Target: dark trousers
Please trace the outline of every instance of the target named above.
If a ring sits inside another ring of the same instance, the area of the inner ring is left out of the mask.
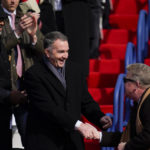
[[[26,137],[25,139],[26,133],[26,126],[27,118],[28,114],[27,105],[19,105],[19,106],[14,108],[14,114],[18,130],[21,137],[21,139],[23,146],[25,145],[25,141]]]
[[[100,12],[101,12],[99,8],[95,7],[96,8],[91,8],[90,11],[90,58],[96,58],[99,56],[99,52],[100,36],[99,22],[100,20]]]
[[[101,1],[102,0],[89,0],[89,21],[90,37],[90,58],[96,58],[99,56],[99,52],[100,36],[100,30],[99,28],[100,16],[102,16]]]
[[[62,11],[55,11],[56,21],[56,25],[57,31],[59,31],[65,34],[64,20],[64,17]]]

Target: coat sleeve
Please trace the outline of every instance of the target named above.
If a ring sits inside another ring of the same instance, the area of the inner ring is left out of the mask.
[[[44,37],[40,30],[38,28],[36,33],[37,39],[37,41],[35,45],[33,44],[32,43],[29,36],[27,32],[24,32],[21,37],[20,42],[20,43],[23,47],[24,48],[28,49],[28,48],[32,50],[32,52],[36,55],[41,55],[42,54],[44,49],[43,45],[43,41]]]
[[[101,146],[110,147],[115,147],[119,144],[122,133],[118,132],[109,132],[103,131],[102,134],[102,139],[100,144]]]
[[[39,76],[38,78],[37,72],[32,71],[32,68],[28,70],[25,75],[25,85],[29,98],[30,102],[29,104],[32,110],[31,109],[31,113],[36,110],[46,121],[51,126],[57,126],[58,128],[62,128],[67,131],[70,131],[74,129],[75,125],[75,124],[77,120],[73,119],[71,115],[68,113],[61,107],[55,103],[55,101],[49,92],[51,92],[50,90],[46,88],[44,84],[41,80]]]
[[[0,103],[5,104],[7,104],[9,95],[10,95],[10,89],[11,87],[9,75],[9,70],[8,66],[7,55],[5,50],[2,44],[1,43],[0,41],[0,72],[1,70],[0,77]]]
[[[86,85],[86,80],[84,79],[82,79],[83,83],[83,93],[82,108],[82,113],[88,120],[96,125],[102,129],[102,125],[100,123],[100,118],[104,116],[105,114],[101,111],[99,106],[98,103],[95,102],[92,97],[88,91],[87,84]]]
[[[130,138],[132,139],[128,141],[130,142],[127,142],[126,147],[125,145],[125,150],[130,150],[134,149],[139,150],[149,149],[150,147],[150,117],[149,113],[150,105],[150,95],[149,95],[142,105],[141,108],[140,113],[140,117],[143,127],[143,128],[142,132]]]
[[[4,80],[3,79],[1,80],[0,78],[0,103],[3,104],[8,104],[9,103],[8,99],[9,101],[10,90],[9,90],[4,87],[3,88],[3,84]],[[3,81],[2,82],[2,80],[3,80]],[[6,80],[6,82],[7,82],[7,81]]]

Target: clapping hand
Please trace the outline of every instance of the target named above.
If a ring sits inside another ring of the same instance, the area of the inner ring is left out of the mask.
[[[19,37],[21,33],[22,34],[24,30],[25,32],[25,29],[31,38],[33,43],[36,43],[37,39],[36,35],[37,27],[38,27],[37,22],[40,15],[36,13],[27,12],[29,13],[25,14],[22,18],[21,16],[18,26],[17,25],[15,31]]]
[[[38,27],[37,22],[39,18],[40,15],[36,13],[31,13],[31,11],[28,15],[32,18],[32,23],[27,29],[28,34],[32,37],[33,36],[36,34],[37,28]]]

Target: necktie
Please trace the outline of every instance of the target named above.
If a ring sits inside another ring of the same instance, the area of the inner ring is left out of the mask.
[[[17,43],[17,52],[18,54],[16,66],[17,75],[20,77],[22,76],[22,60],[20,47]],[[11,19],[12,23],[11,21],[12,25],[12,29],[15,30],[15,14],[12,13],[11,15],[12,21]]]

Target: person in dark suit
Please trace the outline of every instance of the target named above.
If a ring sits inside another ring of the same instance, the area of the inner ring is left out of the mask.
[[[135,104],[131,112],[131,116],[125,131],[124,130],[123,134],[119,133],[110,133],[104,132],[102,133],[101,146],[117,146],[118,144],[118,150],[150,150],[150,117],[149,113],[150,105],[150,67],[144,64],[136,63],[138,64],[132,64],[127,67],[128,72],[127,73],[126,77],[124,78],[125,90],[126,96],[132,99],[135,103]]]
[[[85,79],[82,74],[83,72],[81,65],[70,61],[67,61],[68,57],[69,47],[67,37],[61,33],[56,31],[50,33],[46,35],[44,41],[45,55],[43,59],[39,62],[30,68],[25,74],[25,80],[24,84],[27,91],[30,102],[29,103],[29,114],[27,124],[27,129],[26,150],[79,150],[83,150],[84,148],[83,139],[82,135],[86,138],[95,138],[97,135],[96,128],[86,123],[79,121],[82,114],[90,121],[103,129],[110,127],[112,123],[110,117],[106,116],[101,111],[98,104],[94,101],[88,92]]]

